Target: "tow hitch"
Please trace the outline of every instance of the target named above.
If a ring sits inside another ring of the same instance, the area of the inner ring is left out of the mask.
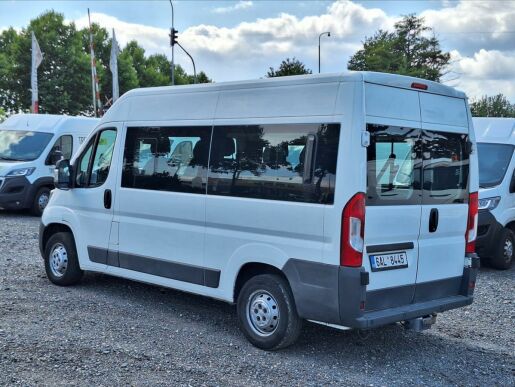
[[[433,314],[409,320],[404,321],[403,324],[404,328],[408,330],[412,330],[416,332],[420,332],[424,330],[430,329],[432,325],[436,322],[436,313]]]

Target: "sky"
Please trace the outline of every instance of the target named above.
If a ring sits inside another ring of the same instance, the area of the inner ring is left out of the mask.
[[[344,72],[350,56],[362,47],[362,41],[379,29],[392,30],[394,23],[406,14],[414,13],[425,18],[426,24],[434,29],[443,49],[451,53],[451,65],[442,82],[466,92],[472,100],[501,92],[515,103],[515,0],[418,0],[360,1],[356,0],[310,1],[265,1],[255,0],[233,1],[184,1],[174,0],[175,28],[179,30],[180,43],[194,56],[198,70],[204,70],[215,82],[262,78],[271,66],[277,68],[282,60],[288,57],[296,57],[314,72],[318,72],[318,34],[330,30],[331,37],[322,36],[321,57],[321,72]],[[114,28],[121,47],[134,38],[150,54],[161,53],[171,57],[168,33],[171,26],[172,14],[169,1],[18,1],[0,0],[0,30],[11,26],[21,29],[43,12],[50,9],[63,13],[67,22],[73,22],[80,28],[87,26],[87,8],[91,11],[92,21],[98,23],[110,31]],[[176,61],[189,72],[193,72],[189,58],[176,49]]]

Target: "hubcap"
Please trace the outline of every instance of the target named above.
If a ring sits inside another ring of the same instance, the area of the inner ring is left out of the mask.
[[[38,199],[38,205],[41,210],[43,210],[45,209],[47,205],[49,200],[49,195],[46,193],[44,193],[40,195]]]
[[[67,268],[68,260],[67,252],[65,247],[61,243],[57,243],[52,247],[50,255],[50,268],[53,275],[57,277],[62,277],[65,273]]]
[[[507,260],[511,260],[513,255],[513,244],[511,240],[510,239],[506,239],[504,245],[504,256],[506,259]]]
[[[271,294],[262,290],[252,293],[247,304],[247,317],[249,324],[255,333],[261,336],[269,336],[274,333],[278,325],[280,316],[278,304]]]

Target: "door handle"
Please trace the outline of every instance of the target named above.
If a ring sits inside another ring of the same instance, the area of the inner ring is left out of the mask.
[[[105,209],[109,209],[111,208],[112,200],[112,193],[110,189],[106,189],[104,192],[104,205]]]
[[[439,217],[439,213],[437,208],[432,208],[434,209],[431,209],[429,220],[429,232],[433,233],[434,232],[436,231],[438,227]]]

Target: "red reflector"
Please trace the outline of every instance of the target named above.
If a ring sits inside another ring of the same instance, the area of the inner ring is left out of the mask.
[[[365,310],[365,301],[361,301],[360,304],[360,310]]]
[[[475,244],[477,233],[478,211],[478,192],[474,192],[469,194],[469,208],[468,213],[467,228],[465,237],[466,243],[466,253],[475,253]]]
[[[475,287],[475,281],[470,281],[469,284],[469,289],[474,289]]]
[[[414,82],[411,84],[411,88],[417,89],[426,90],[428,89],[428,85],[420,83]]]

